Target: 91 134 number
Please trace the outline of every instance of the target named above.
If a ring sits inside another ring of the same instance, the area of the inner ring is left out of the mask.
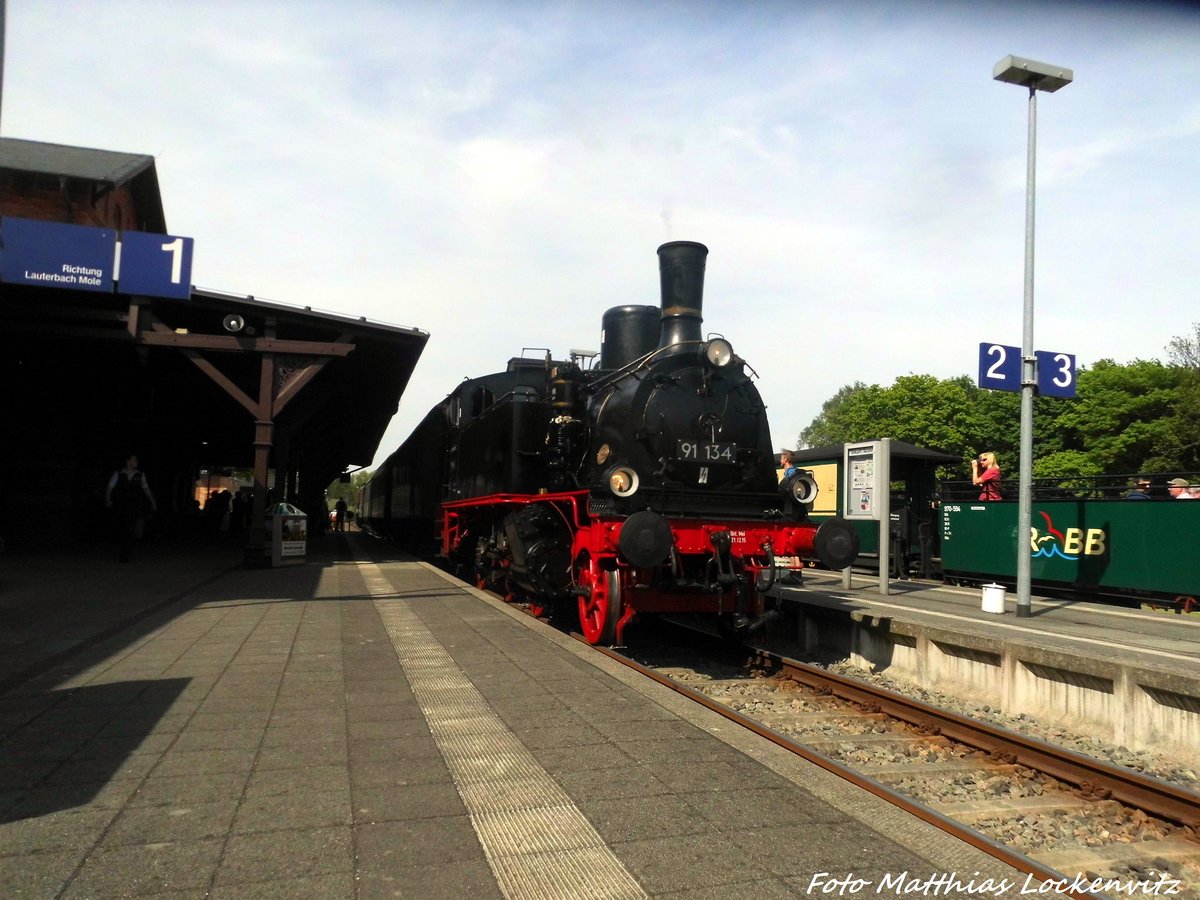
[[[707,443],[679,440],[677,444],[676,457],[681,460],[711,463],[736,463],[737,449],[734,443]]]

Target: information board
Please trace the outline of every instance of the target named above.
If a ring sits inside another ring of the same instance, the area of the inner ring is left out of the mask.
[[[882,494],[887,487],[879,482],[883,470],[880,464],[882,448],[880,440],[844,445],[844,489],[845,507],[842,514],[847,518],[879,520],[882,513]]]
[[[0,221],[0,283],[111,293],[118,289],[121,293],[176,299],[190,299],[193,242],[191,238],[145,232],[125,231],[21,218],[3,217]]]
[[[43,287],[102,292],[113,292],[116,232],[112,230],[52,222],[5,217],[0,223],[0,280],[10,284],[25,284]]]

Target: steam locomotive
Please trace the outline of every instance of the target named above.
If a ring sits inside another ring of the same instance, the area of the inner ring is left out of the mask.
[[[757,628],[775,613],[769,591],[785,559],[816,558],[834,570],[847,566],[858,555],[858,533],[840,518],[810,523],[807,509],[817,495],[816,480],[805,470],[779,481],[765,407],[743,361],[724,337],[701,337],[703,281],[708,249],[700,243],[681,241],[659,247],[662,307],[621,305],[605,312],[598,364],[586,366],[592,355],[572,352],[567,360],[513,358],[502,372],[466,380],[426,416],[408,440],[378,469],[360,497],[360,522],[412,544],[431,537],[439,554],[464,577],[546,614],[577,615],[582,633],[593,644],[623,643],[625,629],[639,613],[688,612],[714,615],[721,630],[738,635]]]

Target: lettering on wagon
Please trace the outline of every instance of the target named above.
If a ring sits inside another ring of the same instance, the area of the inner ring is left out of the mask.
[[[1105,530],[1097,528],[1084,529],[1071,527],[1061,530],[1055,527],[1049,514],[1043,511],[1038,511],[1045,521],[1045,533],[1040,532],[1036,526],[1031,527],[1031,556],[1049,558],[1057,557],[1073,561],[1082,556],[1101,556],[1107,551],[1107,535]]]

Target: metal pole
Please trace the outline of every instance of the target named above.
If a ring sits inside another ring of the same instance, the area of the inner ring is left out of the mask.
[[[880,487],[878,501],[880,512],[880,520],[878,524],[879,556],[879,573],[880,577],[878,590],[881,595],[886,596],[890,594],[890,444],[891,438],[883,438],[880,442],[879,457],[876,461],[877,483]]]
[[[3,96],[4,64],[6,33],[6,0],[0,0],[0,122],[2,122],[2,104]]]
[[[1030,581],[1031,577],[1032,481],[1033,449],[1033,400],[1036,381],[1034,346],[1034,266],[1036,131],[1037,89],[1031,84],[1029,92],[1026,205],[1025,259],[1023,317],[1021,404],[1020,409],[1019,507],[1016,544],[1017,562],[1017,617],[1029,617],[1031,613]]]

